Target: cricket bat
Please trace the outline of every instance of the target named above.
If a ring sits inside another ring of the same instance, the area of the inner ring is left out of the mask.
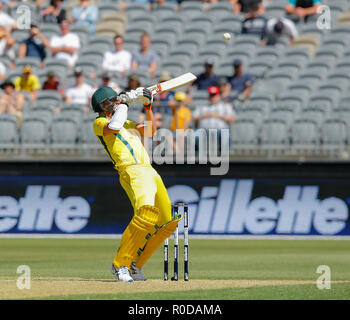
[[[193,74],[189,72],[188,72],[170,80],[148,87],[147,89],[151,91],[153,95],[154,95],[167,91],[173,90],[191,83],[192,82],[198,78]]]

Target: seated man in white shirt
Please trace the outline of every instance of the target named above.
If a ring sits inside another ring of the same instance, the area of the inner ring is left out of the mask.
[[[53,36],[50,42],[50,46],[52,54],[57,58],[67,60],[69,67],[73,67],[75,64],[78,57],[77,51],[80,47],[80,42],[79,37],[75,34],[70,32],[70,27],[67,21],[63,20],[60,25],[61,31],[61,35]]]
[[[65,101],[66,103],[77,104],[83,105],[84,107],[85,112],[88,113],[92,95],[94,91],[93,87],[89,85],[84,82],[84,76],[83,72],[80,68],[76,68],[74,74],[76,83],[75,84],[75,85],[67,89],[65,95]]]
[[[125,75],[129,71],[131,67],[131,61],[132,57],[131,53],[123,49],[124,40],[122,36],[116,35],[114,39],[115,50],[105,52],[102,65],[103,70],[120,73],[121,75]]]
[[[222,101],[220,91],[217,86],[211,86],[208,89],[209,98],[208,96],[208,105],[202,106],[196,108],[193,114],[194,121],[197,128],[210,129],[228,129],[231,123],[236,121],[236,115],[234,110],[231,104]]]
[[[17,24],[15,20],[3,10],[3,1],[0,1],[0,26],[3,26],[8,32],[12,30],[13,29],[17,28]]]

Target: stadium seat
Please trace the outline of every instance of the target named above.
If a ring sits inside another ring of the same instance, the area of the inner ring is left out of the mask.
[[[237,116],[239,120],[246,119],[251,120],[255,122],[257,128],[259,128],[261,125],[266,116],[266,110],[263,109],[265,108],[260,108],[256,106],[253,105],[249,106],[249,105],[240,109]]]
[[[36,69],[40,68],[40,61],[38,58],[34,57],[26,57],[22,58],[17,58],[16,61],[16,67],[19,68],[24,68],[24,66],[29,65],[36,71]]]
[[[48,131],[48,126],[45,120],[40,118],[34,117],[29,117],[25,118],[24,117],[21,127],[20,135],[22,144],[31,145],[43,145],[49,142],[48,136],[49,138]]]
[[[231,3],[227,2],[215,2],[217,3],[212,3],[210,4],[210,8],[208,12],[211,16],[219,19],[220,17],[224,17],[231,13],[232,13],[232,7]]]
[[[334,108],[332,114],[336,116],[340,119],[345,121],[347,125],[349,131],[350,125],[350,105],[347,106],[349,107],[341,108],[343,107],[338,108]]]
[[[192,17],[200,14],[203,12],[204,4],[203,2],[193,1],[183,1],[181,4],[181,14],[186,16],[187,17]]]
[[[321,132],[323,147],[329,149],[338,149],[336,148],[344,149],[348,141],[348,132],[347,125],[345,121],[340,119],[328,119],[323,123]]]
[[[60,59],[54,58],[48,58],[44,60],[46,67],[46,69],[62,73],[66,73],[66,72],[68,69],[68,65],[67,60]]]
[[[292,148],[298,150],[310,151],[318,147],[319,143],[319,132],[316,123],[311,119],[296,119],[293,124],[291,128],[291,136]]]
[[[97,143],[98,144],[100,143],[99,142],[94,132],[93,128],[93,124],[96,118],[96,114],[92,114],[90,115],[86,115],[83,119],[83,121],[81,125],[81,132],[80,130],[81,135],[80,136],[81,142],[87,144],[93,148],[95,148]]]
[[[265,149],[285,149],[288,145],[288,134],[287,125],[285,121],[274,119],[268,119],[263,122],[261,132],[261,140],[262,144]]]
[[[37,102],[39,103],[43,103],[44,100],[45,102],[52,101],[57,105],[58,104],[61,104],[62,98],[61,94],[57,91],[53,90],[38,90],[37,95]]]
[[[76,121],[68,117],[62,116],[57,116],[53,119],[51,127],[51,143],[55,145],[68,144],[75,144],[77,140],[78,136],[79,129],[78,124]]]
[[[130,18],[134,16],[144,15],[150,12],[149,11],[148,3],[129,2],[127,2],[126,11],[126,13],[128,17],[128,19],[132,19]]]
[[[176,14],[177,12],[177,4],[173,2],[165,2],[161,5],[159,5],[157,6],[154,2],[151,14],[157,17],[157,19],[160,19],[168,17]]]
[[[331,45],[327,45],[327,46],[323,48],[323,47],[318,50],[317,49],[316,55],[315,57],[317,58],[322,57],[326,59],[338,59],[342,56],[344,49],[345,48],[341,45],[337,44],[333,44]]]
[[[269,118],[275,120],[282,120],[286,122],[287,128],[290,128],[291,124],[292,125],[295,115],[296,111],[295,109],[291,110],[291,108],[276,107],[271,110],[271,112]]]
[[[228,32],[232,34],[237,35],[241,34],[242,26],[241,27],[241,22],[237,21],[220,21],[213,26],[213,32],[219,39],[223,39],[222,38],[223,33]]]
[[[83,118],[84,112],[84,107],[83,105],[75,104],[66,104],[61,107],[60,116],[67,117],[65,118],[70,118],[74,119],[78,122]]]
[[[38,102],[38,103],[33,104],[32,108],[24,109],[23,116],[24,119],[29,117],[36,117],[45,120],[48,126],[51,124],[52,119],[54,115],[54,109],[52,106],[42,103]]]
[[[121,22],[124,26],[125,27],[128,21],[126,14],[119,12],[109,11],[107,12],[102,12],[102,14],[100,13],[101,18],[100,19],[101,22],[112,21],[117,21]],[[145,15],[141,15],[143,16],[139,16],[139,18],[145,18]],[[137,20],[140,21],[141,21],[141,19]]]
[[[119,10],[118,5],[117,3],[105,2],[101,2],[99,3],[98,4],[98,11],[100,19],[101,20],[105,20],[105,15],[108,14],[112,13],[113,14],[118,13]]]
[[[231,143],[230,148],[234,149],[255,149],[258,141],[257,136],[257,128],[254,120],[247,119],[236,119],[238,120],[230,125],[230,131]]]
[[[19,140],[18,134],[17,121],[17,117],[13,115],[7,114],[1,114],[0,117],[0,148],[5,144],[13,144],[11,143],[17,144]]]
[[[314,121],[319,128],[320,128],[323,122],[324,118],[324,113],[322,109],[321,108],[317,108],[305,107],[299,115],[300,120],[301,119],[305,119]]]

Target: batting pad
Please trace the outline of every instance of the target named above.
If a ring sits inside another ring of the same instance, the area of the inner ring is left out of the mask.
[[[156,224],[159,218],[160,213],[158,208],[146,205],[141,207],[138,211],[133,217],[129,224],[123,233],[120,247],[113,261],[114,266],[118,268],[122,266],[126,266],[129,268],[133,260],[135,260],[138,255],[139,248],[143,248],[148,240],[151,236],[157,229],[157,225]]]
[[[182,215],[181,215],[175,220],[173,220],[167,223],[160,227],[158,231],[148,240],[141,254],[136,261],[136,267],[141,268],[149,259],[161,244],[174,233],[178,224],[178,222],[182,219]]]

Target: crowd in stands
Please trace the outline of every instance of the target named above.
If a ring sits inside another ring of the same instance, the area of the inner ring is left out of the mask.
[[[173,75],[166,70],[160,70],[161,60],[159,53],[152,46],[152,38],[146,30],[140,37],[138,49],[133,51],[123,48],[128,34],[116,34],[113,38],[113,46],[104,52],[101,64],[98,69],[90,73],[79,67],[79,53],[83,45],[83,39],[74,31],[81,26],[86,27],[91,37],[95,34],[99,17],[99,10],[97,4],[88,0],[78,0],[68,13],[63,0],[37,0],[34,4],[38,10],[41,22],[56,24],[59,28],[59,33],[48,38],[35,21],[31,23],[27,39],[16,41],[12,33],[19,28],[11,13],[16,1],[0,1],[0,56],[7,58],[8,64],[0,59],[0,78],[1,84],[0,101],[0,114],[4,113],[15,114],[20,125],[22,118],[21,113],[26,108],[26,103],[36,103],[38,90],[56,90],[66,104],[76,104],[84,106],[85,115],[92,111],[89,107],[92,94],[100,86],[110,86],[117,91],[134,89],[143,85],[138,75],[141,70],[147,73],[148,78],[162,82],[171,79]],[[228,128],[237,118],[235,107],[237,102],[244,103],[248,101],[253,88],[254,76],[245,70],[244,60],[232,56],[232,75],[223,76],[216,73],[215,59],[208,57],[203,66],[203,73],[197,74],[198,79],[188,87],[186,91],[168,92],[157,96],[153,107],[159,128],[165,123],[164,118],[170,119],[169,126],[171,130],[192,128]],[[265,16],[266,6],[273,3],[273,0],[229,0],[233,14],[244,15],[240,31],[244,35],[258,35],[261,46],[274,46],[283,38],[287,39],[289,45],[293,45],[293,41],[298,35],[296,24],[301,20],[305,21],[317,12],[322,0],[287,0],[284,18],[269,18]],[[41,81],[36,73],[40,68],[44,68],[48,56],[66,61],[67,67],[74,75],[74,83],[67,86],[65,79],[53,71],[48,71],[45,79]],[[132,0],[136,3],[149,3],[149,10],[156,10],[167,2],[178,3],[178,11],[187,0]],[[22,74],[11,79],[6,76],[17,67],[16,60],[25,58],[37,58],[38,68],[29,63],[21,67]],[[205,91],[207,95],[207,102],[191,111],[192,95],[193,91]],[[211,7],[218,0],[207,0],[205,10],[210,11]],[[120,79],[127,78],[126,87],[116,81],[116,73]],[[124,14],[128,3],[120,3],[118,9]],[[141,122],[144,118],[141,109],[136,120]],[[232,95],[232,91],[237,92],[236,96]],[[162,71],[157,80],[158,71]],[[55,112],[60,112],[58,107]]]

